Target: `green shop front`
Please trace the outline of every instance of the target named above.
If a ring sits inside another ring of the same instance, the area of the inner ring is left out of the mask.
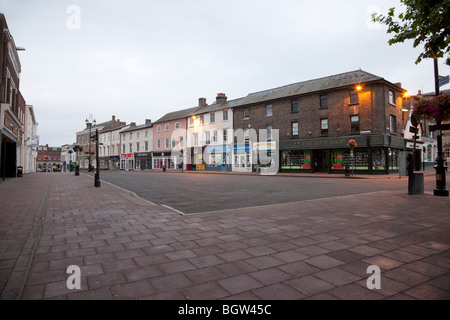
[[[405,150],[405,139],[392,136],[382,135],[376,136],[354,136],[333,138],[301,139],[284,141],[280,141],[280,172],[307,172],[309,173],[320,172],[344,174],[346,169],[356,174],[387,174],[399,171],[399,160],[400,152]],[[356,146],[350,149],[349,142],[350,140],[356,140]]]

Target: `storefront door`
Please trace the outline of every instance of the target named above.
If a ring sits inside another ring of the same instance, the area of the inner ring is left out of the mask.
[[[327,150],[315,150],[314,153],[314,168],[315,172],[327,172],[328,170],[327,154]]]

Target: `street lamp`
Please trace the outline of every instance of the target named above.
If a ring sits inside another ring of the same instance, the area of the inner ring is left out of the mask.
[[[100,187],[101,185],[100,181],[99,168],[100,168],[99,161],[99,156],[98,158],[99,150],[99,133],[97,128],[96,131],[95,135],[96,147],[96,165],[95,180],[95,184],[94,182],[95,187]]]
[[[92,171],[91,158],[91,141],[92,139],[91,134],[92,128],[92,124],[96,125],[96,119],[92,120],[92,114],[90,114],[89,119],[90,120],[86,119],[85,122],[86,124],[89,128],[89,142],[88,165],[88,171],[90,172]]]

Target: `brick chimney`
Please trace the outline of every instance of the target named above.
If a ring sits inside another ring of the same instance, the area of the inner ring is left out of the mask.
[[[199,107],[202,108],[207,106],[206,99],[207,98],[199,98]]]
[[[222,104],[226,102],[227,100],[227,95],[226,97],[225,93],[218,93],[216,99],[216,103],[218,104]]]
[[[115,122],[116,121],[115,116],[116,115],[112,115],[112,121]]]
[[[132,122],[129,124],[133,127],[136,126],[136,122]]]
[[[145,119],[145,123],[146,125],[151,124],[151,119]]]

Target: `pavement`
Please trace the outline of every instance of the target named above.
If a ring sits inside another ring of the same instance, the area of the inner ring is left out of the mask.
[[[450,300],[450,201],[449,197],[436,197],[428,193],[410,196],[405,192],[381,191],[290,203],[185,215],[138,197],[131,192],[102,181],[101,188],[95,188],[93,177],[83,173],[76,177],[73,173],[29,173],[20,178],[6,180],[0,184],[0,300],[126,300],[133,299],[156,300],[429,300]],[[75,272],[68,271],[69,266],[78,266],[80,270],[80,288],[73,288]]]

